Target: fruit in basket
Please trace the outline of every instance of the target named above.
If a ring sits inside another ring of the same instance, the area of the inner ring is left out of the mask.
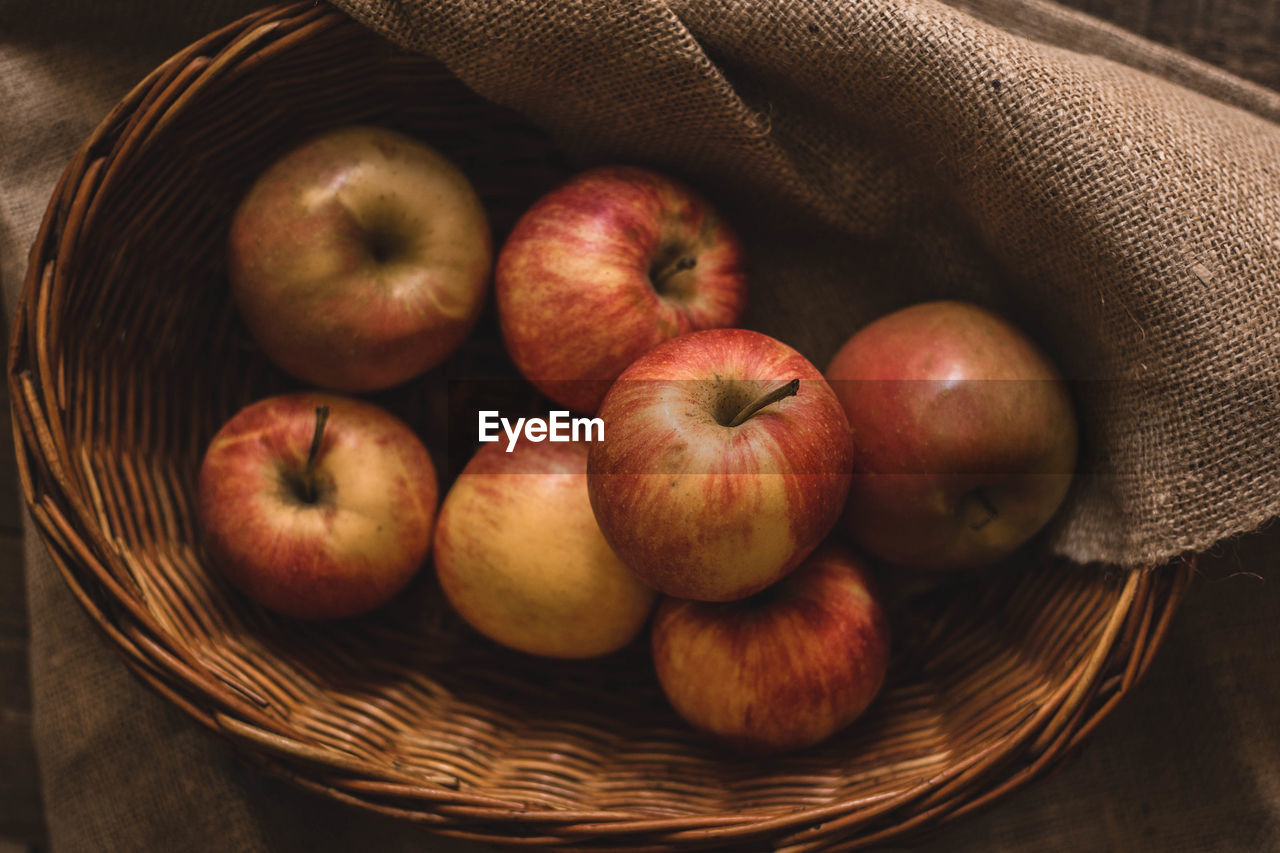
[[[830,544],[820,547],[789,576],[750,598],[724,604],[666,598],[656,608],[651,637],[656,672],[665,693],[675,710],[695,728],[708,732],[734,747],[752,752],[779,752],[811,746],[853,722],[868,707],[882,686],[889,665],[889,623],[865,564],[848,549]]]
[[[264,353],[285,371],[314,385],[347,392],[365,392],[397,385],[435,366],[459,345],[476,321],[485,301],[492,258],[491,239],[486,213],[466,176],[439,152],[406,135],[381,127],[349,126],[314,136],[273,163],[254,183],[233,214],[228,245],[228,270],[232,293],[243,320]]]
[[[835,395],[814,366],[794,349],[767,335],[740,329],[700,331],[664,342],[633,363],[612,386],[599,411],[605,437],[591,445],[587,483],[592,506],[603,533],[618,555],[646,584],[674,597],[720,601],[744,598],[785,576],[821,541],[838,519],[849,487],[853,448],[848,423]]]
[[[444,500],[435,534],[434,561],[441,588],[458,613],[479,632],[512,649],[555,658],[586,658],[613,652],[630,642],[644,626],[656,597],[616,557],[598,528],[588,500],[586,481],[587,447],[584,443],[539,443],[523,440],[510,452],[498,444],[485,444],[469,461]]]
[[[438,496],[436,473],[427,450],[406,424],[379,406],[338,395],[304,392],[266,398],[241,409],[217,431],[203,458],[198,479],[197,510],[204,543],[214,564],[248,597],[274,612],[301,619],[339,619],[364,613],[386,603],[409,582],[422,565],[429,550]]]
[[[613,380],[635,359],[665,340],[690,331],[737,325],[745,306],[746,284],[739,241],[726,223],[694,191],[663,175],[629,166],[607,166],[583,172],[536,202],[521,218],[500,250],[495,273],[496,300],[504,341],[515,364],[543,393],[573,410],[594,414]]]
[[[1069,390],[1052,362],[1022,331],[991,312],[969,303],[942,301],[915,305],[878,319],[852,336],[833,358],[825,373],[849,418],[855,441],[854,477],[843,524],[861,547],[888,561],[913,568],[952,569],[985,565],[1007,556],[1043,527],[1063,501],[1073,476],[1077,449],[1077,426]]]

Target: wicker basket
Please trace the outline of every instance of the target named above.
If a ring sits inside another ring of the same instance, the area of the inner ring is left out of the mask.
[[[1146,572],[1047,564],[902,599],[896,618],[898,649],[888,686],[866,717],[825,745],[783,758],[750,761],[721,753],[678,721],[661,696],[641,642],[601,663],[540,662],[498,649],[467,630],[442,602],[429,571],[406,595],[376,616],[335,626],[296,624],[261,612],[206,569],[192,515],[193,484],[203,447],[221,422],[245,402],[291,385],[254,350],[229,303],[222,261],[228,212],[259,170],[303,135],[344,122],[379,121],[417,134],[450,153],[474,179],[500,236],[523,208],[567,170],[542,135],[471,93],[430,60],[401,54],[333,10],[309,2],[264,10],[204,38],[156,70],[126,97],[82,146],[58,186],[35,245],[12,337],[9,366],[22,486],[36,524],[71,589],[140,676],[197,720],[231,740],[254,762],[321,794],[458,837],[572,849],[851,849],[929,827],[990,802],[1050,768],[1083,740],[1134,684],[1152,658],[1191,572],[1189,560]],[[380,397],[434,439],[438,392],[410,386]],[[454,370],[489,370],[492,325],[457,360]]]

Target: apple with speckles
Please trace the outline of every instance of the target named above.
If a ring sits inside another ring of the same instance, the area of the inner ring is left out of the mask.
[[[670,596],[722,602],[747,597],[787,575],[819,544],[839,518],[850,483],[853,448],[848,422],[838,401],[818,370],[800,353],[772,337],[739,328],[695,332],[669,340],[637,359],[613,384],[599,410],[604,440],[592,443],[588,463],[588,493],[599,526],[616,553],[646,584]]]
[[[656,172],[631,166],[604,166],[583,172],[541,198],[522,216],[500,249],[495,272],[495,296],[502,333],[509,354],[520,372],[549,397],[575,411],[594,414],[613,380],[638,357],[665,340],[691,331],[736,326],[746,306],[746,285],[741,246],[733,231],[702,197],[683,184]]]
[[[197,514],[204,545],[213,564],[246,596],[278,614],[305,620],[341,619],[363,614],[384,604],[406,586],[423,564],[430,548],[438,496],[437,475],[427,450],[407,425],[380,406],[339,395],[301,392],[266,398],[242,408],[216,432],[204,455],[198,475]]]
[[[486,302],[492,259],[492,244],[487,216],[468,178],[441,153],[413,138],[380,126],[347,126],[312,137],[274,162],[255,181],[232,215],[228,244],[228,274],[232,295],[243,320],[264,354],[288,373],[322,388],[355,393],[374,391],[400,384],[441,363],[468,335]]]
[[[608,654],[630,643],[644,628],[657,596],[627,569],[604,539],[592,513],[586,488],[587,444],[580,442],[536,442],[524,439],[508,452],[505,445],[485,444],[471,458],[444,499],[436,528],[433,559],[441,588],[456,611],[476,630],[502,645],[526,653],[561,659],[582,659]]]
[[[672,706],[687,722],[738,750],[757,753],[776,753],[810,747],[849,725],[867,709],[883,685],[891,657],[889,622],[867,567],[852,551],[829,543],[814,551],[791,575],[750,598],[724,604],[667,598],[660,602],[653,620],[651,642],[657,676]]]
[[[1076,463],[1077,423],[1069,390],[1053,362],[1024,332],[989,310],[965,302],[942,301],[917,304],[877,319],[853,335],[834,356],[825,373],[849,418],[855,441],[854,476],[843,525],[857,544],[887,561],[910,568],[948,570],[979,567],[1004,559],[1049,522],[1070,488]]]

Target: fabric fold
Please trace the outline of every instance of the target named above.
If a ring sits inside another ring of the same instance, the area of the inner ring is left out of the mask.
[[[778,0],[614,4],[587,0],[533,2],[339,0],[339,6],[406,48],[433,56],[484,97],[515,109],[551,134],[577,162],[628,161],[664,168],[707,189],[750,240],[754,310],[746,324],[779,335],[823,365],[844,337],[877,314],[922,298],[972,298],[1008,315],[1042,341],[1074,384],[1084,428],[1081,477],[1048,537],[1056,553],[1078,561],[1133,566],[1156,564],[1258,526],[1280,512],[1280,240],[1280,95],[1049,4],[969,0],[959,8],[931,0],[876,0],[842,5]],[[816,332],[798,307],[779,315],[778,292],[825,316]],[[805,246],[799,290],[794,270],[797,244]]]

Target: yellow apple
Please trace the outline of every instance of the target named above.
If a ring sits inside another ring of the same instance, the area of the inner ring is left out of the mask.
[[[580,442],[535,442],[525,439],[508,452],[505,444],[485,444],[470,460],[447,495],[438,520],[434,542],[435,566],[442,590],[457,612],[480,633],[503,645],[527,653],[556,658],[585,658],[607,654],[627,644],[642,630],[656,595],[639,581],[615,555],[597,526],[589,501],[586,482],[587,446]]]

